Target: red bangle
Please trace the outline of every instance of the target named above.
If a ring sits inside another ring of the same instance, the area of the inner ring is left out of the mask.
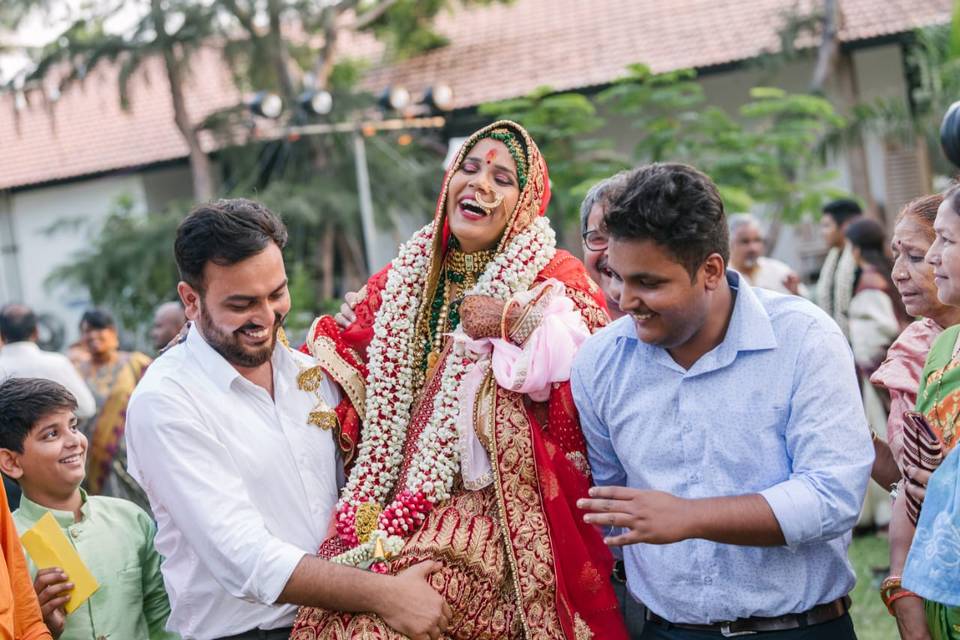
[[[896,617],[896,615],[893,609],[893,603],[902,598],[909,597],[920,598],[921,596],[911,591],[905,589],[901,589],[888,596],[884,601],[890,615]]]

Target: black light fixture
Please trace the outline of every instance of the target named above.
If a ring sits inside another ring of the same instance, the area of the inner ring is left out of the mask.
[[[411,101],[411,97],[409,91],[405,88],[399,85],[393,85],[385,89],[378,100],[378,106],[385,111],[388,110],[402,111],[410,105]]]
[[[301,94],[298,99],[298,103],[301,109],[309,114],[322,116],[327,115],[332,111],[333,105],[333,97],[329,92],[322,90],[308,90]]]
[[[259,116],[271,119],[276,119],[282,114],[284,106],[282,98],[276,94],[266,91],[259,91],[248,101],[247,105],[251,112]]]
[[[940,141],[943,152],[949,161],[955,166],[960,168],[960,101],[956,101],[950,106],[944,116],[940,129]]]
[[[448,112],[452,110],[454,106],[454,93],[451,87],[446,84],[437,84],[428,88],[424,94],[423,101],[433,112],[440,113]]]

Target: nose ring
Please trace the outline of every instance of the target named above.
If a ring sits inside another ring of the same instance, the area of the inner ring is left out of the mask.
[[[479,190],[478,192],[474,194],[474,199],[477,203],[477,204],[488,212],[500,206],[504,200],[504,195],[495,191],[492,191],[493,195],[493,201],[489,202],[481,199]]]

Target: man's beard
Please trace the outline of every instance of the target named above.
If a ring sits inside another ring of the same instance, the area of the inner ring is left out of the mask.
[[[208,313],[201,312],[199,322],[201,332],[206,342],[226,360],[233,365],[248,368],[258,367],[268,361],[272,356],[277,340],[277,336],[285,318],[279,314],[275,314],[275,321],[269,342],[262,347],[251,349],[241,344],[238,335],[242,330],[260,329],[260,325],[249,323],[245,324],[229,334],[225,332],[214,324]]]

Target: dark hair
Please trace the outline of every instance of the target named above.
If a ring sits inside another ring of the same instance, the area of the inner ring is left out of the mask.
[[[204,267],[209,262],[223,266],[233,265],[261,252],[271,240],[281,249],[287,244],[287,231],[280,219],[262,204],[248,199],[239,198],[219,200],[197,206],[178,226],[174,248],[176,260],[181,279],[198,290],[202,288]]]
[[[693,280],[700,267],[711,254],[719,254],[726,264],[729,260],[729,235],[722,201],[714,183],[707,175],[690,166],[677,163],[655,163],[637,168],[626,176],[624,186],[612,196],[604,218],[604,225],[611,238],[634,240],[651,240],[669,250],[686,269]]]
[[[77,401],[71,392],[57,382],[40,378],[9,378],[0,385],[0,447],[22,453],[24,442],[38,421],[53,412],[59,410],[76,411]]]
[[[854,200],[848,199],[839,199],[828,203],[822,208],[823,213],[833,218],[837,226],[841,226],[856,216],[862,215],[863,211],[859,203]]]
[[[12,303],[0,308],[0,339],[7,343],[26,341],[32,338],[37,329],[37,318],[31,309],[25,305]]]
[[[81,331],[85,325],[91,329],[99,330],[111,328],[116,328],[116,323],[111,313],[104,309],[99,308],[95,308],[86,311],[82,316],[80,322]]]
[[[859,250],[863,260],[874,267],[884,279],[888,287],[889,293],[897,291],[892,278],[893,263],[886,255],[886,240],[884,228],[881,224],[871,218],[864,218],[853,221],[845,230],[844,235],[851,244]],[[899,295],[890,295],[895,308],[898,319],[905,319],[909,317],[906,312]]]
[[[933,194],[917,198],[906,204],[897,216],[896,223],[898,223],[906,217],[910,217],[918,221],[924,228],[928,236],[932,239],[935,235],[933,227],[939,207],[944,200],[944,196],[940,194]]]

